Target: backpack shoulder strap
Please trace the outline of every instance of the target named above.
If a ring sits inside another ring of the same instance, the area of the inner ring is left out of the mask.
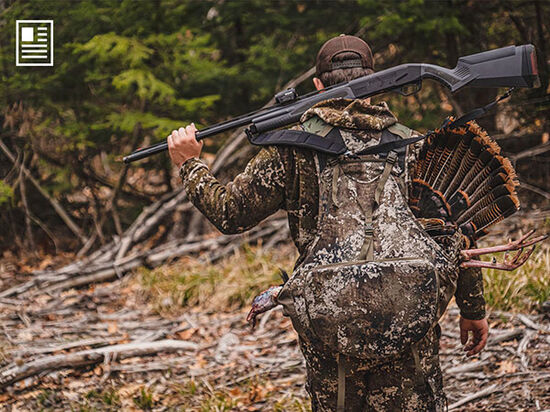
[[[331,133],[334,128],[333,126],[323,121],[319,116],[313,116],[300,125],[303,130],[307,132],[314,133],[321,136],[326,137]],[[329,154],[323,152],[317,151],[315,155],[318,161],[318,173],[322,173],[327,165]]]
[[[284,129],[267,132],[257,135],[247,132],[247,136],[251,144],[263,146],[266,145],[287,145],[305,148],[332,155],[338,155],[344,153],[347,149],[338,128],[332,126],[325,123],[317,117],[314,117],[303,124],[305,130],[294,130]]]

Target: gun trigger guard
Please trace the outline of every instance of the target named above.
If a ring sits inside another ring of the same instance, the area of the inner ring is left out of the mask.
[[[244,130],[248,140],[251,142],[252,142],[254,137],[256,137],[257,133],[255,133],[250,129],[252,128],[247,128]]]

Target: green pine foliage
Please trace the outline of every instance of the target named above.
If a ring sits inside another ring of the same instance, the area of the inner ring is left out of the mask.
[[[0,180],[0,206],[1,206],[6,203],[9,203],[13,197],[13,188],[9,185]]]

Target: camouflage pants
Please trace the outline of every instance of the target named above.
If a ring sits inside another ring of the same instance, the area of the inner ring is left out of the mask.
[[[439,325],[436,325],[418,345],[418,351],[421,372],[411,352],[391,362],[374,365],[358,359],[346,359],[345,410],[354,412],[377,411],[445,411],[446,399],[443,391],[442,378],[438,356],[440,331]],[[312,412],[329,411],[336,411],[338,383],[338,368],[336,358],[330,353],[313,346],[300,339],[300,346],[306,361],[307,378],[306,389],[311,398]]]

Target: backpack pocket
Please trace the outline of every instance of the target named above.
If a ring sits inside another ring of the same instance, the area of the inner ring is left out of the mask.
[[[306,339],[312,334],[333,350],[349,356],[365,359],[378,359],[397,355],[421,339],[437,320],[438,280],[434,265],[428,260],[421,258],[398,258],[373,261],[348,262],[316,266],[312,269],[298,272],[289,281],[279,296],[287,315],[291,317],[294,326],[299,334]]]

